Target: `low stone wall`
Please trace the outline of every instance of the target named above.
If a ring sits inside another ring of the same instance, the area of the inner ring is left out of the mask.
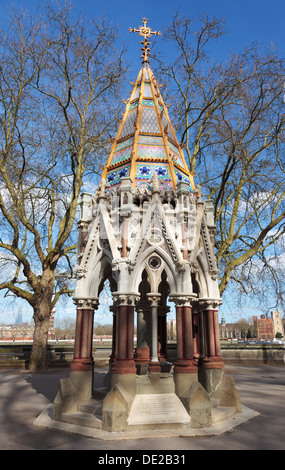
[[[19,344],[0,344],[0,369],[26,369],[28,368],[30,356],[32,348],[32,344]],[[47,355],[48,365],[52,367],[62,367],[69,366],[71,361],[73,357],[73,346],[64,345],[60,346],[54,345],[48,345],[47,351]]]
[[[222,356],[225,364],[236,364],[240,363],[245,364],[285,364],[285,350],[283,345],[259,344],[254,345],[246,344],[239,343],[238,345],[222,345],[221,352],[222,350]]]
[[[268,364],[285,364],[285,350],[283,345],[271,344],[259,344],[227,343],[221,345],[222,357],[225,364]],[[11,368],[24,369],[28,367],[29,358],[31,349],[31,345],[8,345],[4,346],[0,345],[0,369]],[[51,367],[68,367],[73,357],[73,346],[57,346],[49,345],[48,350],[48,365]],[[95,367],[107,367],[108,365],[111,352],[111,348],[94,348],[93,353]],[[173,362],[176,358],[176,344],[168,344],[168,351],[169,361]]]
[[[221,344],[221,351],[223,360],[225,364],[236,364],[240,363],[245,364],[285,364],[285,350],[283,345],[275,344],[262,344],[232,343]],[[168,351],[169,359],[171,362],[175,360],[176,356],[176,345],[171,343],[168,347]]]

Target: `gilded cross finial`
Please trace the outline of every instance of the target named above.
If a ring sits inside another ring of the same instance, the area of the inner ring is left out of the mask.
[[[139,28],[138,29],[129,27],[129,32],[139,33],[139,36],[144,37],[144,40],[140,42],[144,46],[140,48],[143,52],[142,56],[144,63],[145,61],[149,62],[150,48],[150,41],[147,40],[147,38],[151,38],[153,36],[151,35],[156,35],[161,36],[161,32],[157,31],[152,31],[152,29],[146,25],[148,20],[147,18],[142,18],[142,23],[143,21],[144,26],[139,26]]]

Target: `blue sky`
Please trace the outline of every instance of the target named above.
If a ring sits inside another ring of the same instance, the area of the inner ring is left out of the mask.
[[[285,3],[280,0],[267,1],[263,0],[240,0],[236,2],[225,0],[201,0],[197,1],[189,0],[143,0],[108,0],[104,2],[97,0],[73,0],[73,6],[87,16],[95,16],[104,14],[121,27],[122,39],[127,41],[129,47],[128,56],[130,60],[140,58],[139,43],[139,37],[128,33],[129,27],[137,27],[142,24],[141,17],[148,17],[149,25],[153,30],[160,30],[169,23],[174,13],[179,10],[186,16],[196,16],[204,12],[210,16],[214,16],[218,18],[225,18],[228,33],[217,47],[221,55],[227,55],[232,50],[238,50],[252,41],[257,40],[265,44],[275,40],[279,44],[281,49],[285,52],[284,35]],[[38,0],[14,0],[13,3],[18,7],[23,6],[26,10],[31,10],[39,4]],[[12,1],[0,0],[0,15],[1,23],[5,23],[7,16],[7,9]]]
[[[149,26],[154,30],[161,30],[170,23],[172,17],[178,9],[186,16],[195,17],[204,12],[210,17],[224,18],[227,33],[216,46],[214,52],[217,57],[227,58],[232,51],[238,51],[253,41],[257,41],[264,45],[269,45],[271,41],[275,42],[279,47],[281,55],[285,56],[284,28],[285,16],[285,3],[280,0],[267,1],[263,0],[241,0],[234,2],[227,0],[201,0],[197,1],[185,0],[146,0],[142,1],[132,0],[108,0],[104,2],[97,0],[73,0],[73,5],[86,16],[97,16],[103,14],[112,19],[115,25],[119,25],[121,32],[121,39],[126,42],[128,48],[127,57],[131,64],[130,79],[134,78],[137,74],[140,66],[140,36],[128,33],[129,27],[139,27],[142,23],[142,17],[147,17]],[[18,302],[13,304],[1,302],[0,315],[0,323],[13,323],[19,310]],[[75,307],[71,302],[64,304],[58,304],[56,317],[75,315]],[[230,305],[224,305],[221,310],[229,322],[237,319],[234,303]],[[31,10],[40,3],[36,0],[14,0],[13,4],[17,7],[23,6],[26,10]],[[0,24],[5,25],[7,18],[7,8],[11,3],[10,1],[0,0]],[[24,301],[21,308],[24,321],[30,321],[33,313]],[[109,309],[105,306],[103,310],[97,314],[97,320],[107,323],[112,319],[103,312]],[[255,314],[256,310],[250,308],[245,312],[241,312],[245,317]]]

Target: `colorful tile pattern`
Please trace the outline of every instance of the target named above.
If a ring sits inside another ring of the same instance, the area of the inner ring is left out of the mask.
[[[171,142],[169,140],[168,142],[170,153],[170,155],[173,161],[179,165],[183,168],[187,169],[185,166],[183,161],[180,155],[179,149]]]
[[[150,83],[145,82],[144,97],[150,97],[150,98],[152,97],[152,93],[150,85]]]
[[[137,114],[137,110],[135,109],[131,111],[130,111],[128,115],[123,129],[120,137],[122,138],[134,133],[134,126]]]
[[[154,145],[161,146],[165,145],[164,144],[162,137],[155,136],[151,136],[139,135],[139,144]]]
[[[171,127],[169,124],[167,119],[165,115],[162,116],[163,127],[166,128],[167,126],[168,131],[168,135],[174,140],[175,140]]]
[[[119,167],[119,168],[112,170],[108,172],[107,181],[106,181],[111,187],[116,185],[120,184],[121,178],[122,177],[129,176],[130,168],[130,164]]]
[[[131,103],[130,103],[129,107],[129,111],[138,107],[139,101],[137,98],[136,100]]]
[[[142,119],[141,132],[148,133],[155,133],[159,134],[160,133],[160,129],[158,123],[155,108],[145,107],[143,109]]]
[[[116,147],[116,151],[119,151],[129,146],[129,145],[133,145],[134,139],[133,137],[128,138],[130,139],[126,139],[124,140],[119,142]]]
[[[136,178],[143,180],[147,179],[148,180],[153,178],[154,172],[156,172],[158,176],[158,179],[161,179],[165,181],[171,181],[171,177],[169,172],[169,168],[167,163],[155,164],[148,163],[146,164],[141,163],[137,163]]]
[[[165,159],[167,158],[164,146],[156,146],[142,145],[138,145],[138,157],[146,158]]]
[[[177,178],[177,182],[183,181],[184,182],[188,183],[188,185],[190,186],[190,190],[191,188],[190,181],[188,177],[181,171],[180,171],[177,169],[175,169],[175,173]]]
[[[133,99],[139,98],[139,93],[141,89],[141,87],[139,84],[137,88],[134,96]]]
[[[132,144],[127,147],[121,150],[115,152],[112,159],[112,165],[119,163],[121,163],[130,158],[133,147],[133,145]]]
[[[143,99],[142,101],[142,105],[144,106],[151,107],[155,107],[155,103],[154,100],[148,99]]]

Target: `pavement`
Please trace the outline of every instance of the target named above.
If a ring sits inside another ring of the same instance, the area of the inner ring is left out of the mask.
[[[34,425],[35,421],[54,400],[60,378],[68,376],[69,368],[57,369],[52,369],[42,374],[32,374],[28,371],[22,370],[0,370],[0,450],[95,450],[98,454],[111,455],[122,452],[127,455],[133,451],[137,451],[153,453],[160,451],[168,452],[178,451],[186,454],[193,450],[285,450],[285,365],[226,365],[226,373],[234,378],[244,406],[255,412],[256,416],[246,421],[227,432],[217,435],[182,437],[163,437],[158,434],[154,439],[151,435],[142,439],[104,440],[52,429],[39,428]],[[103,378],[106,372],[107,368],[96,368],[94,373],[96,387],[102,386]]]

